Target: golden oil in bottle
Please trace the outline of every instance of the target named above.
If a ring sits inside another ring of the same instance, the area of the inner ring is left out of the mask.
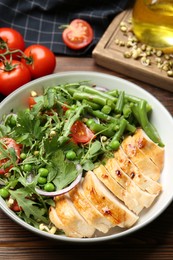
[[[133,31],[137,38],[142,42],[155,48],[161,49],[166,52],[173,52],[173,0],[166,1],[162,0],[136,0],[133,8],[132,19],[133,27]]]

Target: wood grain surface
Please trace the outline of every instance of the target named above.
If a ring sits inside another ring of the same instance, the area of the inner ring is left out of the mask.
[[[157,219],[142,229],[126,237],[99,243],[76,243],[65,243],[41,237],[27,230],[16,223],[7,216],[0,209],[0,260],[4,260],[8,259],[13,260],[30,260],[45,259],[52,260],[77,259],[79,260],[83,258],[92,259],[125,259],[132,260],[130,259],[163,260],[173,259],[173,204],[170,205]],[[57,64],[55,72],[84,70],[85,71],[97,71],[121,77],[135,83],[151,93],[167,108],[169,112],[173,115],[173,93],[167,91],[142,82],[98,66],[92,58],[79,58],[57,57]]]

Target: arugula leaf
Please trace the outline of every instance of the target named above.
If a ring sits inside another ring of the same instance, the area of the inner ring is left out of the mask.
[[[95,164],[91,161],[93,160],[86,160],[82,166],[82,168],[86,171],[93,170],[95,168]]]
[[[20,142],[29,146],[31,146],[34,139],[35,142],[35,139],[41,139],[43,136],[43,130],[40,124],[40,120],[39,117],[34,117],[31,113],[26,110],[23,110],[18,112],[17,121],[17,126],[15,127],[13,132],[15,133],[15,139],[19,138]]]
[[[51,158],[50,160],[51,162],[48,166],[49,174],[47,180],[48,178],[48,182],[54,181],[53,182],[58,190],[59,190],[65,187],[75,180],[78,174],[78,172],[74,163],[69,161],[66,161],[65,158],[64,154],[62,150],[57,150]]]
[[[39,209],[41,208],[37,206],[37,202],[34,201],[28,198],[28,194],[30,194],[30,189],[26,187],[25,187],[14,190],[15,191],[10,190],[10,193],[13,198],[16,199],[20,207],[22,207],[22,209],[24,212],[27,218],[31,218],[29,217],[33,216],[35,220],[39,219],[43,222],[45,223],[49,223],[46,217],[42,216],[45,214]]]
[[[82,159],[81,163],[83,164],[85,161],[91,159],[96,156],[102,152],[101,147],[102,147],[101,142],[100,143],[97,139],[96,141],[90,144],[88,150],[85,155]]]
[[[5,159],[4,163],[3,164],[3,168],[7,168],[11,166],[11,165],[15,165],[16,163],[17,158],[15,149],[13,147],[5,148],[4,147],[3,141],[2,143],[0,140],[0,160],[4,160]]]

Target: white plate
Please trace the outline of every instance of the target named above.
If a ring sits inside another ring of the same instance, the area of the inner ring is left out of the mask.
[[[145,99],[151,104],[153,109],[152,118],[152,122],[156,127],[165,145],[165,162],[163,171],[160,180],[163,190],[157,199],[149,209],[141,212],[139,220],[132,228],[126,230],[118,228],[115,228],[105,235],[101,234],[98,237],[81,239],[77,238],[69,238],[64,236],[48,234],[48,233],[39,230],[29,225],[17,217],[6,205],[6,204],[2,198],[0,198],[0,205],[3,211],[16,222],[26,228],[40,235],[46,236],[46,237],[64,241],[79,242],[94,242],[118,238],[129,234],[140,229],[151,222],[165,210],[172,201],[173,197],[173,190],[172,186],[173,180],[173,176],[172,172],[173,166],[172,152],[173,142],[173,121],[172,117],[162,104],[152,95],[136,85],[120,78],[101,73],[76,71],[78,72],[72,72],[58,73],[35,80],[23,86],[15,91],[3,100],[0,105],[0,118],[4,114],[8,113],[13,109],[16,111],[26,106],[28,96],[31,90],[37,91],[38,93],[42,93],[43,88],[49,86],[56,85],[61,83],[76,82],[85,80],[89,80],[93,83],[111,89],[117,89],[124,90],[128,93]]]

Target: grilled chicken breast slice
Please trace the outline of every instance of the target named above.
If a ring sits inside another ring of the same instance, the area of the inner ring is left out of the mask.
[[[75,234],[77,233],[72,231],[74,230],[72,230],[67,226],[63,225],[63,224],[59,218],[56,212],[56,210],[52,205],[49,210],[49,218],[51,222],[52,222],[57,229],[64,231],[64,234],[65,232],[66,236],[71,237],[73,237],[77,235],[77,236],[78,238],[78,234]]]
[[[157,165],[160,170],[161,171],[162,171],[164,163],[164,149],[161,147],[160,147],[149,138],[141,128],[138,128],[133,136],[134,142],[135,140],[135,145],[141,150]]]
[[[142,174],[147,176],[156,181],[160,178],[160,170],[156,164],[146,155],[144,153],[141,149],[138,148],[132,136],[128,136],[128,137],[124,139],[121,145],[124,151],[127,155],[139,169],[139,170]]]
[[[110,158],[107,162],[105,166],[108,171],[116,181],[130,193],[131,198],[133,198],[138,201],[138,203],[142,206],[147,208],[150,207],[157,195],[150,194],[146,192],[141,190],[133,181],[127,174],[125,174],[118,164],[115,158]]]
[[[86,221],[79,213],[76,209],[74,205],[68,196],[69,195],[63,195],[59,196],[56,196],[55,198],[55,202],[56,206],[55,207],[56,213],[58,217],[62,223],[63,224],[62,228],[67,235],[73,237],[80,237],[78,238],[87,237],[92,237],[95,231],[95,228],[87,222]],[[67,229],[63,227],[68,227],[68,231]]]
[[[69,192],[69,197],[70,195],[71,200],[74,204],[74,205],[79,212],[86,220],[89,224],[93,226],[98,230],[104,233],[107,233],[112,226],[112,223],[100,213],[88,199],[85,195],[83,190],[81,184],[80,184],[77,186]]]
[[[105,186],[96,176],[93,172],[89,171],[90,172],[87,172],[83,181],[82,184],[83,189],[86,196],[101,213],[102,214],[112,222],[112,226],[117,226],[129,228],[130,227],[136,223],[139,217],[131,211],[112,194]]]
[[[112,176],[103,165],[100,165],[100,166],[93,170],[93,171],[96,175],[113,194],[119,199],[124,202],[127,207],[134,212],[134,213],[139,214],[143,208],[143,204],[142,206],[139,201],[127,190],[117,182],[117,180],[112,177]]]
[[[121,147],[114,153],[114,156],[121,169],[134,181],[139,188],[150,193],[150,194],[154,194],[158,195],[161,192],[162,188],[161,184],[144,175],[140,172],[138,167],[130,160]]]

